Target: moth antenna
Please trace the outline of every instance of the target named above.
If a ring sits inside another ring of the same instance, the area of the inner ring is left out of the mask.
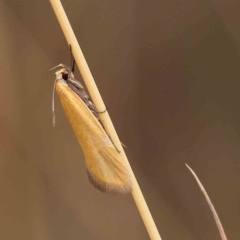
[[[75,59],[72,52],[72,48],[70,44],[69,46],[70,50],[70,54],[71,64],[70,63],[71,68],[71,72],[74,73],[75,69]]]
[[[72,70],[73,74],[75,70],[75,58],[73,57]]]
[[[52,98],[52,106],[53,122],[53,127],[55,127],[55,105],[54,98],[55,100],[55,95],[56,83],[57,79],[56,77],[54,84]],[[61,63],[61,64],[58,65],[54,67],[49,70],[50,71],[58,67],[62,67],[68,70],[69,72],[69,68],[65,65]]]
[[[54,82],[53,90],[52,97],[52,107],[53,121],[53,127],[55,127],[55,100],[54,102],[55,98],[55,94],[56,86],[57,77]]]

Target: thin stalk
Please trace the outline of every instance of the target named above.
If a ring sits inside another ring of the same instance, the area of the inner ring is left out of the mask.
[[[212,213],[216,224],[217,226],[222,240],[227,240],[227,238],[224,230],[219,217],[211,201],[211,200],[208,195],[204,187],[195,173],[190,167],[186,164],[187,167],[190,171],[196,180],[202,192],[206,199]]]

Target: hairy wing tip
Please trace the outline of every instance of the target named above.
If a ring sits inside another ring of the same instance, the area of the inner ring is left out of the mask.
[[[127,181],[125,185],[119,186],[113,184],[109,184],[105,182],[101,181],[100,181],[87,170],[87,172],[88,178],[92,185],[97,189],[102,192],[106,193],[115,194],[115,195],[120,194],[126,194],[131,193],[132,189],[132,185],[130,180]]]

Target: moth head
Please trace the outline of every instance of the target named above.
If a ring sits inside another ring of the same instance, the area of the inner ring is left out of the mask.
[[[69,70],[65,68],[63,68],[61,69],[55,73],[57,78],[59,78],[57,79],[61,78],[66,81],[67,81],[69,77],[72,77],[70,76],[69,75]]]
[[[56,66],[55,67],[50,69],[51,70],[56,69],[54,68],[62,67],[61,69],[55,72],[56,78],[56,80],[58,80],[62,79],[66,81],[69,79],[67,78],[72,78],[74,77],[72,71],[71,72],[69,75],[70,70],[67,66],[63,64],[60,64]]]

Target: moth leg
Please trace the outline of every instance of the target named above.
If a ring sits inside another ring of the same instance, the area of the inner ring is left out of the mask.
[[[116,146],[109,135],[106,131],[100,119],[98,117],[98,119],[102,126],[109,138],[115,148],[118,153],[122,152],[116,147]],[[104,111],[97,111],[98,115],[100,113],[103,113],[107,111],[107,107]]]
[[[71,66],[70,64],[71,68],[71,72],[74,73],[75,69],[75,59],[72,52],[72,48],[70,44],[69,46],[70,54],[71,62]]]
[[[70,64],[71,68],[70,70],[68,67],[68,78],[66,79],[70,79],[71,73],[74,73],[75,69],[75,59],[72,52],[72,48],[70,44],[69,46],[70,50],[71,66]]]
[[[120,149],[119,151],[118,149],[112,140],[108,133],[107,134],[108,136],[113,145],[118,153],[121,153]],[[106,132],[106,131],[105,130],[105,132]]]
[[[97,111],[97,113],[105,113],[108,109],[107,107],[105,110],[101,111]]]
[[[79,90],[72,84],[68,84],[68,85],[81,99],[81,94]]]
[[[121,145],[125,148],[126,148],[128,147],[121,142]]]

